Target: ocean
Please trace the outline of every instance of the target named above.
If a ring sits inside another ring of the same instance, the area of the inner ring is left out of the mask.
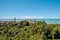
[[[31,19],[32,20],[41,21],[41,20],[47,22],[45,23],[52,24],[50,23],[55,24],[60,24],[60,19]],[[14,21],[14,19],[0,19],[0,21]],[[30,19],[16,19],[17,22],[25,20],[30,20]]]
[[[60,24],[60,19],[39,19],[45,21],[46,23],[51,24],[51,23],[54,24]]]

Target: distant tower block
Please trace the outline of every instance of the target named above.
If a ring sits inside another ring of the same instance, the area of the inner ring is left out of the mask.
[[[14,21],[16,24],[16,17],[14,17]]]
[[[34,19],[35,25],[36,27],[36,19]]]

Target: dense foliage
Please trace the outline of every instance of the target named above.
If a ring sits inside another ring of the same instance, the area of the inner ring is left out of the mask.
[[[3,24],[0,24],[0,40],[48,40],[46,39],[50,40],[49,39],[53,40],[56,39],[60,39],[60,24],[48,24],[44,22],[46,21],[41,21],[35,22],[24,20],[26,21],[15,22],[11,22]]]

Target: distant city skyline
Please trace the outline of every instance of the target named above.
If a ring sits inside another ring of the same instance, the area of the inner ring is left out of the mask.
[[[23,18],[55,18],[60,19],[60,0],[0,0],[0,19],[11,19],[15,17],[18,19]]]
[[[54,16],[49,17],[37,16],[4,16],[6,17],[1,17],[0,19],[15,19],[13,18],[20,19],[33,19],[31,18],[36,19],[60,19],[59,17],[52,17]]]

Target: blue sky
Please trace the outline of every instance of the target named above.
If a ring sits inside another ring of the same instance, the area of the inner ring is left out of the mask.
[[[24,17],[22,16],[26,17],[24,16],[30,16],[28,17],[33,16],[38,16],[43,18],[43,17],[47,18],[45,17],[51,17],[55,18],[53,17],[60,18],[60,0],[0,0],[0,18],[6,17],[4,18],[11,17],[12,19],[12,16],[19,16],[17,17],[21,16]]]

